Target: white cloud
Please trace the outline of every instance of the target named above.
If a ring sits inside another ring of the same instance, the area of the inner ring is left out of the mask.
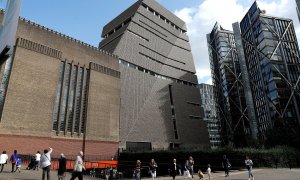
[[[213,85],[212,84],[212,79],[211,78],[207,80],[206,83],[207,84]]]
[[[175,12],[176,15],[186,22],[191,45],[198,77],[199,83],[207,83],[208,79],[211,79],[210,74],[210,66],[209,61],[207,44],[206,38],[206,34],[210,33],[216,21],[225,29],[232,30],[232,23],[239,21],[241,21],[245,14],[248,10],[253,2],[254,1],[234,0],[205,0],[197,6],[199,7],[184,8],[176,11]],[[296,32],[299,38],[300,36],[300,29],[295,8],[295,0],[259,0],[258,3],[261,9],[265,9],[268,14],[274,16],[279,16],[293,19]]]

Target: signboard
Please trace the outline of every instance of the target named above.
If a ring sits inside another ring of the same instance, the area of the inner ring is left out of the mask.
[[[18,24],[20,8],[21,6],[22,0],[7,0],[7,3],[4,16],[2,23],[0,27],[0,54],[6,53],[4,54],[11,55],[13,52],[13,47],[15,43],[15,38]]]

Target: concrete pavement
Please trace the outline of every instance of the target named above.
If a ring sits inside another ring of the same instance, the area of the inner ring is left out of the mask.
[[[299,180],[300,178],[300,169],[255,169],[255,167],[253,172],[256,180]],[[12,173],[10,172],[11,168],[10,164],[9,164],[4,167],[4,172],[0,173],[0,180],[38,180],[42,179],[42,171],[25,170],[25,167],[22,167],[22,169],[21,173],[15,172],[17,173]],[[248,180],[247,172],[244,168],[244,170],[236,171],[231,171],[229,177],[224,177],[224,172],[216,172],[212,173],[212,175],[211,179],[214,180]],[[57,178],[57,172],[55,171],[51,171],[51,180],[56,180]],[[157,180],[169,180],[173,179],[169,176],[164,176],[166,177],[158,177]],[[176,180],[188,180],[188,178],[184,178],[183,176],[178,176],[177,175]],[[96,178],[85,176],[84,179],[87,180],[95,180]],[[72,174],[68,173],[67,172],[66,180],[69,180]],[[189,180],[195,180],[199,179],[197,175],[194,175],[194,179],[189,178],[191,179]],[[141,179],[147,180],[151,180],[151,178],[144,177]],[[203,179],[207,180],[208,179],[205,173],[205,178]]]

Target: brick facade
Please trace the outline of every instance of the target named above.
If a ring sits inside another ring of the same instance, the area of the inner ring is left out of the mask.
[[[119,66],[117,57],[109,53],[75,39],[22,18],[20,17],[11,69],[0,123],[0,148],[11,153],[15,148],[22,154],[32,154],[39,150],[50,147],[54,149],[53,155],[58,155],[63,152],[67,155],[76,155],[81,149],[89,156],[106,157],[110,159],[118,153],[119,134],[120,82]],[[7,61],[1,61],[0,83],[3,76]],[[3,16],[3,11],[0,11],[0,21]],[[83,145],[85,137],[85,150]]]
[[[56,157],[63,153],[67,156],[72,156],[77,155],[80,150],[82,150],[83,140],[81,139],[76,140],[72,139],[65,139],[55,138],[43,137],[27,136],[5,135],[0,135],[0,144],[1,150],[6,150],[8,154],[12,154],[15,149],[18,150],[18,153],[26,155],[35,154],[38,150],[42,152],[45,148],[52,147],[53,151],[52,156]],[[86,140],[86,149],[85,151],[87,156],[114,157],[118,149],[118,143],[114,142],[110,142],[92,141]]]

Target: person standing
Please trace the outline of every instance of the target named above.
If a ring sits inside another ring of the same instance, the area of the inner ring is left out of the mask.
[[[141,178],[141,161],[139,160],[137,160],[135,170],[135,176],[136,180],[140,180]]]
[[[209,163],[208,166],[207,171],[206,171],[208,176],[208,180],[212,179],[211,178],[211,168]]]
[[[0,164],[1,170],[0,168],[0,173],[3,171],[4,167],[4,166],[7,162],[8,158],[8,156],[5,150],[4,150],[0,156]]]
[[[36,168],[38,172],[39,170],[40,164],[40,160],[41,156],[40,151],[36,151],[38,152],[35,154],[35,160],[34,171]]]
[[[110,176],[110,167],[107,167],[105,170],[105,174],[106,180],[109,180]]]
[[[177,168],[176,159],[173,159],[173,162],[171,163],[170,170],[170,174],[173,178],[173,180],[175,180],[175,178],[177,174]]]
[[[194,168],[193,170],[194,160],[192,156],[190,156],[188,162],[189,166],[189,170],[190,174],[192,177],[193,179]]]
[[[85,170],[85,168],[83,164],[83,158],[82,160],[83,154],[82,150],[81,152],[80,150],[78,157],[77,155],[76,160],[75,162],[73,171],[72,176],[70,180],[74,180],[77,176],[79,180],[83,180],[83,170]]]
[[[58,175],[58,180],[63,180],[65,178],[66,166],[66,159],[63,153],[61,153],[61,156],[59,160],[59,164]]]
[[[49,148],[44,150],[44,154],[42,155],[40,160],[41,162],[41,166],[43,170],[42,179],[43,180],[45,179],[46,172],[47,174],[47,180],[50,180],[50,176],[51,162],[51,154],[53,150],[50,146]]]
[[[245,164],[248,171],[248,174],[249,180],[251,180],[252,177],[252,180],[254,180],[254,177],[252,171],[253,161],[248,157],[250,156],[246,156]]]
[[[151,159],[150,163],[149,164],[150,168],[150,172],[153,180],[156,178],[156,171],[157,165],[155,161],[153,160],[155,159]]]
[[[16,163],[16,162],[19,157],[18,153],[17,155],[17,150],[14,150],[14,152],[11,156],[10,159],[12,166],[12,168],[11,172],[15,172],[15,168],[14,170]]]
[[[224,168],[225,173],[225,177],[228,177],[229,175],[229,169],[231,166],[227,157],[225,156],[227,155],[223,155],[222,163],[222,167]]]

